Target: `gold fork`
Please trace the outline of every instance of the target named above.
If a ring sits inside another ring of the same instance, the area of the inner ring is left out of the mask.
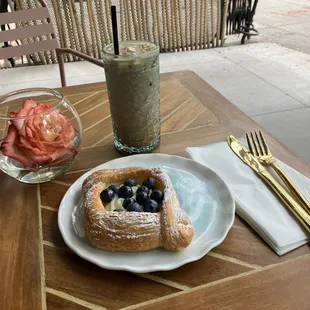
[[[249,147],[250,152],[257,158],[260,163],[266,166],[271,166],[279,176],[290,191],[292,195],[295,199],[303,208],[310,216],[310,204],[306,197],[304,196],[293,182],[277,163],[275,158],[270,151],[268,147],[265,139],[261,131],[257,132],[259,133],[255,132],[246,133],[247,142]]]

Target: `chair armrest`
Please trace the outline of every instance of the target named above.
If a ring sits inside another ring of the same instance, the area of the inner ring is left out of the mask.
[[[103,61],[94,58],[88,55],[77,51],[70,48],[57,48],[55,49],[59,65],[60,74],[62,87],[65,87],[66,85],[65,71],[64,67],[64,63],[63,54],[70,54],[74,55],[91,63],[99,66],[103,68],[104,68],[104,66]]]
[[[92,63],[101,67],[104,67],[103,61],[100,60],[92,57],[86,54],[82,53],[70,48],[57,48],[56,51],[56,53],[63,54],[71,54],[76,56],[80,58],[88,61]]]

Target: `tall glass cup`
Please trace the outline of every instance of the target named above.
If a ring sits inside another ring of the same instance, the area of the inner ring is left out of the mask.
[[[156,44],[145,41],[121,41],[119,44],[120,55],[114,55],[114,49],[113,44],[106,45],[103,50],[103,58],[112,120],[114,137],[114,144],[117,150],[123,153],[132,154],[151,152],[160,144],[160,93],[159,88],[160,84],[159,69],[159,48]]]

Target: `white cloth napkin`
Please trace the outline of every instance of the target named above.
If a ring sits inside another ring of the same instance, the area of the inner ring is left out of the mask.
[[[208,167],[214,171],[226,182],[234,197],[236,204],[236,213],[248,223],[267,243],[278,255],[282,255],[310,241],[310,239],[299,225],[297,221],[286,208],[269,189],[253,170],[244,163],[230,148],[226,141],[200,147],[190,147],[185,150],[188,157]],[[279,160],[276,160],[281,167],[289,176],[308,199],[310,199],[310,180],[292,168],[288,166]],[[243,139],[240,140],[246,145]]]

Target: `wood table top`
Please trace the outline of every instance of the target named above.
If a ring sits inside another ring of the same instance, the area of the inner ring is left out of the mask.
[[[84,130],[82,150],[68,173],[54,181],[38,185],[22,184],[0,172],[1,201],[0,206],[0,305],[0,309],[112,309],[178,309],[310,309],[310,246],[305,245],[280,257],[274,253],[258,235],[247,224],[237,217],[225,240],[201,259],[171,271],[140,274],[102,269],[80,258],[66,247],[58,228],[57,211],[63,196],[73,182],[88,170],[102,163],[121,156],[113,147],[112,127],[107,92],[105,82],[64,88],[60,89],[74,105],[80,115]],[[161,145],[155,152],[184,156],[186,147],[203,145],[225,140],[228,134],[239,136],[248,131],[261,128],[208,84],[191,71],[161,74],[161,104],[162,132]],[[271,148],[277,157],[304,174],[310,177],[310,166],[267,133],[266,134]]]

